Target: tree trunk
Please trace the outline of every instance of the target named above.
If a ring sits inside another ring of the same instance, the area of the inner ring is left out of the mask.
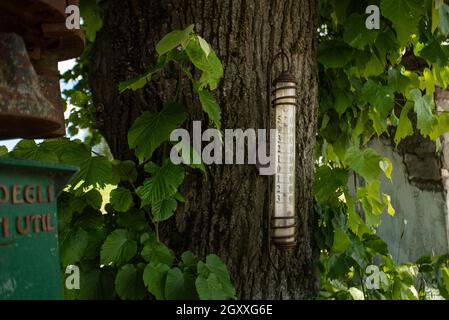
[[[91,58],[90,81],[97,110],[98,126],[108,142],[113,155],[120,160],[133,157],[127,143],[127,132],[135,119],[145,110],[159,110],[162,102],[174,92],[173,85],[176,75],[169,71],[138,92],[126,92],[119,95],[118,82],[140,75],[155,63],[155,45],[166,33],[195,23],[196,31],[212,45],[224,66],[225,74],[216,95],[222,108],[222,128],[266,128],[268,119],[267,90],[267,71],[269,62],[282,47],[290,53],[294,72],[299,82],[298,96],[300,105],[297,111],[297,143],[296,200],[299,223],[297,248],[283,256],[273,245],[270,249],[275,264],[286,267],[278,273],[268,258],[266,215],[269,209],[267,200],[270,193],[267,176],[260,176],[254,165],[214,165],[208,167],[209,174],[206,182],[198,172],[189,172],[182,189],[187,201],[177,209],[176,216],[161,225],[161,237],[168,246],[179,252],[189,249],[202,258],[211,252],[219,255],[227,264],[240,299],[301,299],[314,297],[318,289],[318,279],[316,268],[318,253],[313,240],[314,225],[312,193],[316,118],[317,114],[317,87],[315,7],[315,0],[185,0],[152,1],[134,0],[110,0],[105,3],[104,27],[97,35]],[[193,120],[204,119],[199,102],[186,87],[183,91],[185,106],[189,114],[189,129]]]

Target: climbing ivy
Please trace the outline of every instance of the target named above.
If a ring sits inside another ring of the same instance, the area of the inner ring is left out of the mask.
[[[435,141],[438,148],[440,134],[449,131],[448,113],[437,113],[434,97],[435,85],[445,89],[449,83],[449,52],[446,40],[449,32],[449,6],[441,0],[384,0],[376,1],[344,0],[320,0],[319,4],[320,22],[318,60],[320,67],[320,91],[317,154],[317,164],[314,187],[316,202],[316,212],[319,218],[317,241],[321,249],[320,267],[322,288],[320,297],[342,299],[416,299],[428,297],[429,291],[434,289],[445,298],[449,298],[448,257],[424,257],[415,263],[395,264],[384,241],[376,235],[376,229],[379,225],[381,213],[395,215],[389,196],[379,191],[381,174],[391,181],[392,164],[390,160],[369,147],[369,142],[376,139],[392,139],[392,146],[398,146],[403,139],[417,132],[424,137]],[[370,30],[365,25],[366,18],[365,9],[370,5],[377,5],[380,10],[380,28]],[[367,268],[376,265],[384,278],[375,290],[366,288]],[[355,173],[362,182],[350,191],[348,181]]]

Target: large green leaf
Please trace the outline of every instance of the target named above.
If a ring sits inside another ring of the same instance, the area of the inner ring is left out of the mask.
[[[318,202],[323,203],[329,200],[335,199],[334,197],[340,195],[347,186],[348,176],[348,171],[338,168],[332,169],[328,166],[324,165],[325,166],[321,166],[316,170],[314,182],[314,193],[316,198]]]
[[[438,13],[438,26],[440,30],[443,34],[447,36],[449,33],[449,7],[448,5],[443,3],[441,7],[439,8]]]
[[[186,52],[189,58],[196,68],[197,68],[203,72],[199,81],[200,90],[201,89],[208,85],[211,90],[216,89],[220,80],[223,76],[224,71],[221,62],[218,58],[215,52],[210,48],[209,54],[206,54],[206,52],[203,48],[204,46],[196,36],[195,38],[190,41],[189,42],[186,48]]]
[[[5,155],[8,154],[8,148],[5,146],[0,146],[0,157]]]
[[[80,141],[76,140],[70,140],[66,138],[61,138],[57,139],[50,139],[46,140],[41,144],[40,148],[44,148],[44,150],[50,150],[55,153],[58,157],[60,162],[65,163],[78,165],[84,161],[91,157],[91,151],[89,147],[85,144]]]
[[[349,108],[351,107],[353,100],[354,99],[352,94],[347,90],[335,89],[334,88],[333,93],[335,100],[335,109],[340,116]]]
[[[350,168],[359,174],[368,182],[373,182],[377,180],[381,172],[381,169],[379,165],[380,161],[383,160],[381,156],[377,154],[376,150],[369,148],[362,150],[356,147],[352,147],[347,150],[346,157],[346,161]]]
[[[345,20],[343,37],[344,41],[353,47],[363,49],[365,46],[373,44],[378,34],[378,30],[370,30],[366,28],[365,23],[366,18],[358,14],[353,14]]]
[[[173,103],[166,103],[161,112],[157,113],[145,112],[135,121],[128,134],[128,138],[129,146],[135,150],[136,155],[141,163],[148,159],[150,159],[155,149],[159,147],[164,141],[168,141],[171,132],[179,127],[186,120],[186,115],[183,109],[179,104]]]
[[[62,238],[60,251],[61,261],[63,266],[73,265],[80,262],[86,249],[88,245],[88,233],[82,229],[75,230],[71,230]]]
[[[397,144],[404,138],[413,134],[413,127],[411,122],[408,116],[409,111],[413,108],[414,104],[411,102],[409,100],[403,108],[400,115],[399,122],[397,126],[395,135],[394,140],[397,146]]]
[[[81,0],[79,6],[80,4],[80,13],[83,19],[83,29],[85,30],[87,39],[91,42],[94,42],[96,35],[97,31],[98,31],[102,28],[103,24],[102,12],[101,8],[99,4],[99,0]]]
[[[167,300],[193,300],[198,298],[195,288],[195,274],[188,272],[183,272],[178,268],[173,268],[168,271],[165,284],[165,296]]]
[[[343,253],[349,245],[350,241],[349,237],[346,233],[342,228],[339,227],[335,229],[332,250],[337,253]]]
[[[164,221],[170,218],[174,213],[177,207],[177,203],[175,199],[171,198],[167,198],[160,201],[153,203],[152,208],[152,210],[153,218],[155,222],[159,222]]]
[[[21,158],[31,160],[46,161],[57,162],[59,161],[58,157],[54,151],[48,148],[39,146],[36,144],[34,140],[21,140],[14,148],[10,154],[11,157]]]
[[[154,295],[156,299],[161,300],[165,299],[165,295],[164,293],[165,289],[165,285],[167,274],[170,269],[166,264],[155,262],[151,262],[146,266],[144,271],[143,278],[144,282],[148,289],[148,291]]]
[[[121,267],[116,276],[115,281],[115,285],[116,291],[120,298],[124,300],[126,299],[135,300],[139,300],[143,298],[145,294],[145,287],[143,281],[143,273],[141,270],[137,270],[132,264],[127,264]]]
[[[447,63],[448,58],[449,60],[449,50],[445,44],[444,46],[437,40],[433,40],[428,44],[421,49],[419,53],[419,55],[427,60],[431,63],[433,64],[437,64],[441,66],[445,66]]]
[[[203,89],[198,92],[200,101],[203,109],[208,115],[210,120],[211,120],[220,131],[221,128],[221,112],[220,107],[212,94],[212,93],[207,90]]]
[[[388,71],[388,83],[391,88],[395,91],[399,92],[404,93],[406,88],[409,84],[410,82],[409,78],[404,75],[403,75],[401,70],[397,68],[393,68]]]
[[[348,46],[344,41],[331,40],[321,42],[319,47],[318,54],[318,60],[324,67],[329,68],[339,68],[344,66],[352,60],[353,56],[353,49]],[[340,54],[335,54],[337,52]]]
[[[127,189],[120,187],[118,187],[118,188],[111,191],[110,196],[110,203],[114,209],[120,212],[125,212],[130,209],[133,204],[133,198],[131,192]]]
[[[219,278],[216,274],[212,273],[207,277],[200,274],[195,281],[195,285],[199,296],[201,300],[222,300],[231,299],[235,297],[235,292],[232,286],[224,284]]]
[[[83,195],[83,199],[86,203],[87,204],[93,208],[99,210],[102,206],[103,199],[101,193],[97,190],[96,189],[92,189]]]
[[[381,14],[385,17],[392,21],[397,34],[397,37],[401,44],[406,44],[410,38],[410,36],[416,32],[420,17],[423,12],[423,0],[381,0]]]
[[[116,229],[107,237],[101,249],[100,256],[101,263],[107,265],[113,263],[117,265],[121,265],[127,262],[132,259],[135,255],[137,251],[137,244],[135,240],[130,239],[130,236],[127,230],[123,229]]]
[[[124,212],[119,213],[117,219],[117,225],[124,228],[131,229],[137,231],[147,231],[149,228],[149,224],[145,217],[145,215],[143,211],[135,209],[131,209],[130,211]]]
[[[159,55],[162,55],[174,49],[182,44],[189,39],[190,35],[193,31],[194,27],[194,24],[187,26],[187,28],[183,30],[175,30],[167,34],[158,42],[156,46],[156,50]]]
[[[196,288],[200,299],[205,300],[217,300],[230,299],[235,297],[235,290],[231,282],[229,274],[226,266],[223,262],[217,255],[211,254],[206,257],[206,263],[198,262],[197,268],[198,276],[195,282]]]
[[[426,95],[423,96],[419,89],[412,89],[410,92],[410,96],[414,102],[414,110],[417,116],[417,127],[421,132],[423,136],[428,136],[431,132],[433,126],[438,122],[433,112],[435,108],[433,97]]]
[[[430,134],[430,139],[435,140],[443,134],[449,132],[449,114],[447,113],[443,113],[437,116],[437,123],[433,128],[431,133]]]
[[[135,164],[133,161],[128,160],[126,161],[122,161],[114,160],[113,163],[113,169],[114,173],[118,178],[120,181],[124,181],[133,182],[136,180],[138,175]]]
[[[171,266],[175,260],[175,256],[172,250],[163,244],[158,242],[147,242],[141,252],[142,257],[148,262],[161,263],[166,265]]]
[[[380,85],[369,79],[364,85],[362,91],[362,97],[366,99],[371,105],[375,107],[376,110],[382,118],[386,118],[393,108],[394,104],[394,93],[392,89],[386,86]]]
[[[172,164],[170,160],[167,160],[161,168],[153,163],[151,163],[146,166],[146,170],[151,173],[151,177],[145,180],[142,186],[137,189],[137,193],[142,200],[142,205],[155,204],[174,195],[177,191],[177,189],[184,179],[184,170],[182,166]]]
[[[72,178],[70,182],[72,189],[86,188],[93,187],[104,188],[108,184],[113,182],[113,178],[112,163],[106,157],[100,156],[91,157],[83,161],[80,165],[80,169]]]

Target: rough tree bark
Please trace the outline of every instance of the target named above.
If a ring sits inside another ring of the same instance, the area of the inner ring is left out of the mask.
[[[222,128],[266,128],[268,112],[266,94],[268,61],[283,47],[291,53],[294,74],[299,80],[299,107],[297,113],[297,214],[299,218],[298,248],[283,257],[272,247],[273,259],[282,265],[278,258],[287,260],[284,271],[277,272],[267,257],[266,225],[267,200],[269,193],[266,176],[259,176],[255,165],[219,165],[209,167],[209,176],[206,182],[199,173],[189,172],[182,190],[188,201],[178,208],[176,217],[162,225],[161,235],[165,243],[178,252],[189,249],[201,257],[215,252],[228,264],[239,298],[297,299],[314,297],[318,289],[318,278],[316,270],[317,251],[313,239],[312,182],[314,163],[315,130],[317,110],[317,86],[315,22],[315,0],[184,0],[151,1],[137,0],[108,0],[104,6],[104,26],[97,36],[91,58],[90,79],[94,100],[98,110],[98,124],[116,158],[129,159],[132,155],[128,148],[126,133],[135,119],[145,110],[158,110],[161,104],[173,91],[173,81],[161,78],[176,78],[175,74],[169,72],[140,91],[119,94],[117,89],[119,82],[140,75],[155,63],[155,44],[168,32],[195,23],[197,32],[211,43],[224,65],[225,75],[217,94],[222,110]],[[189,122],[204,119],[199,103],[188,88],[184,88],[184,103],[189,113]],[[203,120],[203,128],[208,125]]]

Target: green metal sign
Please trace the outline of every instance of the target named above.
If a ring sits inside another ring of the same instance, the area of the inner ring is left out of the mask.
[[[12,159],[0,159],[0,300],[7,299],[61,299],[61,287],[57,224],[57,196],[77,168],[72,166],[44,162]]]

